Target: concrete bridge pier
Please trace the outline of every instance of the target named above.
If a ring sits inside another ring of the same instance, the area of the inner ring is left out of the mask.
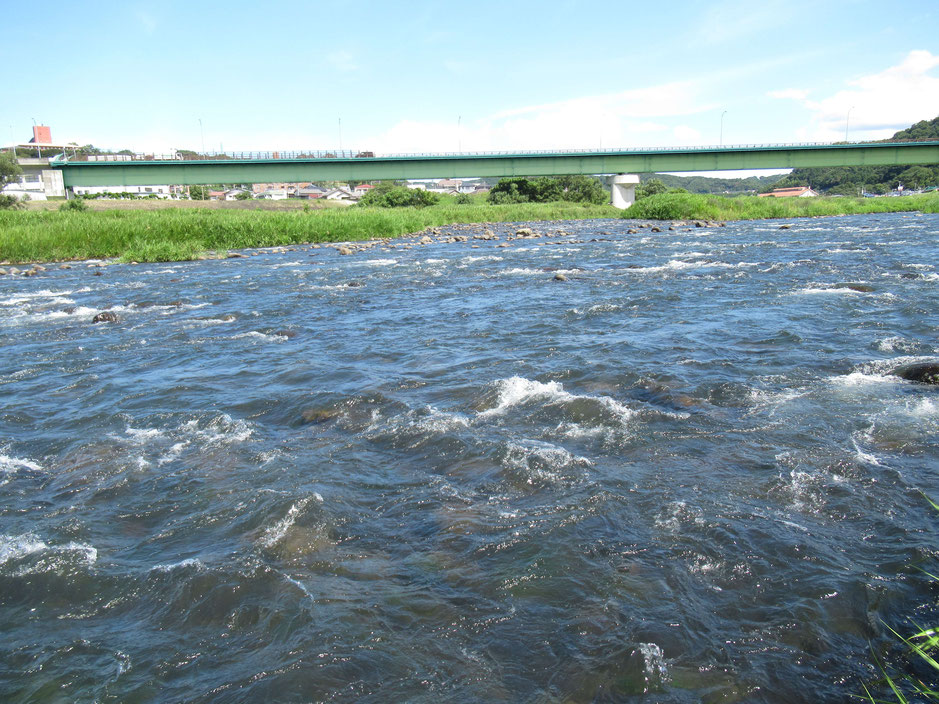
[[[640,180],[639,176],[634,174],[619,174],[613,176],[611,182],[612,206],[619,209],[628,209],[635,201],[635,188],[639,184]]]

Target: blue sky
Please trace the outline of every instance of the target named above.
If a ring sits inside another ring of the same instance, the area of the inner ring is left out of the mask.
[[[176,148],[241,150],[338,149],[366,149],[381,153],[476,150],[723,144],[840,140],[847,124],[851,139],[881,138],[918,120],[939,116],[939,2],[904,4],[861,0],[737,2],[599,3],[538,1],[295,3],[240,2],[50,2],[34,4],[1,0],[5,28],[0,54],[7,77],[0,98],[2,143],[27,139],[33,120],[51,126],[54,140],[155,152]]]

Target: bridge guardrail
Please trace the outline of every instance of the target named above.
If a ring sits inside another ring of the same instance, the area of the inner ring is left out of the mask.
[[[115,163],[113,161],[234,161],[320,159],[360,159],[473,158],[519,156],[587,155],[660,153],[678,151],[687,152],[732,151],[740,150],[809,148],[816,147],[846,147],[929,142],[934,140],[915,140],[895,141],[888,140],[872,142],[815,142],[682,146],[636,147],[592,149],[461,151],[455,152],[421,152],[377,154],[367,150],[277,150],[269,151],[200,153],[184,150],[172,154],[136,153],[117,160],[102,158],[116,153],[59,155],[53,160],[59,162]]]

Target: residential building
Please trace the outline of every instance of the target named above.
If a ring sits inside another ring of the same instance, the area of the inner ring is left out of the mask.
[[[759,197],[774,197],[778,198],[797,197],[817,197],[819,194],[810,188],[806,187],[796,187],[792,188],[775,189],[771,192],[767,193],[759,194]]]

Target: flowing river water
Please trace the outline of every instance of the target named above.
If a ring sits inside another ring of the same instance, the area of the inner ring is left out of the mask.
[[[899,364],[938,358],[939,215],[900,214],[731,224],[629,232],[627,220],[528,224],[541,238],[513,239],[520,224],[490,226],[498,239],[473,240],[486,226],[446,229],[433,245],[401,240],[341,256],[334,247],[295,247],[232,259],[149,265],[51,267],[33,278],[0,276],[0,700],[14,702],[846,702],[877,674],[870,653],[894,642],[884,622],[904,632],[935,617],[933,585],[915,567],[935,570],[937,517],[919,492],[939,498],[938,388],[890,375]],[[91,322],[104,309],[116,314],[117,322]]]

